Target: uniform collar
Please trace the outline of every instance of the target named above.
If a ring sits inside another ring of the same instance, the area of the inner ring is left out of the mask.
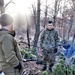
[[[5,31],[14,37],[15,37],[15,30],[11,31],[8,30],[4,28],[0,29],[0,31]]]

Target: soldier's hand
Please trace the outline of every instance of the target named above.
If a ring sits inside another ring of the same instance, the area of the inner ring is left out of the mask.
[[[57,50],[59,49],[55,48],[54,53],[57,53]]]
[[[21,71],[22,67],[21,63],[19,61],[19,64],[15,67],[14,68],[19,70],[19,73]]]
[[[59,45],[58,47],[58,51],[59,50],[63,47]]]

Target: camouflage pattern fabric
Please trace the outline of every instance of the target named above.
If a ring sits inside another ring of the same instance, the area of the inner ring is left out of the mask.
[[[59,40],[57,31],[54,29],[48,30],[50,29],[46,29],[42,31],[39,38],[38,45],[39,47],[43,49],[43,55],[45,63],[47,61],[49,61],[50,63],[54,62],[54,52],[55,48],[57,48],[59,44]]]

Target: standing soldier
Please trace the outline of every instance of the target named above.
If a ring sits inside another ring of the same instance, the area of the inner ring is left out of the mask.
[[[18,48],[16,40],[14,39],[15,33],[13,30],[13,21],[12,17],[7,14],[2,14],[0,18],[0,22],[2,26],[2,29],[0,29],[0,62],[2,69],[2,70],[5,74],[6,75],[20,75],[20,73],[22,69],[22,58]]]
[[[47,69],[47,63],[49,63],[49,67],[48,67],[51,72],[52,72],[52,67],[54,63],[55,59],[54,55],[55,56],[54,54],[57,52],[57,49],[59,41],[58,34],[56,30],[54,28],[52,20],[51,22],[50,20],[47,24],[46,30],[45,28],[41,33],[39,38],[39,42],[37,43],[39,43],[39,47],[40,49],[38,50],[42,50],[43,54],[43,58],[44,56],[43,61],[43,66],[44,64],[42,71],[43,69],[43,71]]]

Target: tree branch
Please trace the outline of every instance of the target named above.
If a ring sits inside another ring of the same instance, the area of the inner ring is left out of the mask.
[[[15,4],[16,3],[12,2],[12,0],[11,0],[5,5],[4,9],[5,8],[11,3]]]

